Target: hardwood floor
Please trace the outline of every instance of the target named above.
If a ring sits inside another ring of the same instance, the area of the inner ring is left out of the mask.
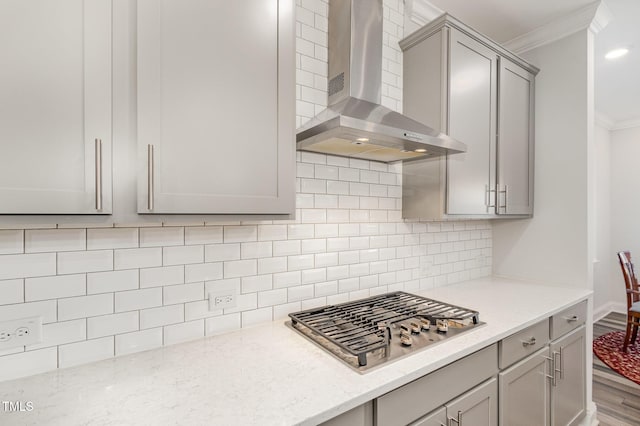
[[[601,426],[640,426],[640,386],[618,374],[609,368],[594,355],[593,366],[593,399],[597,406],[598,418]],[[611,313],[601,320],[595,323],[593,327],[594,339],[611,331],[625,329],[626,316],[618,313]]]

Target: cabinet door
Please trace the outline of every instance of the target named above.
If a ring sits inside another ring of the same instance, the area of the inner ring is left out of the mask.
[[[321,424],[321,426],[373,426],[373,402],[371,401],[366,403],[342,414]]]
[[[2,61],[0,68],[0,214],[97,214],[111,212],[111,0],[29,0],[3,0],[0,4],[0,54]]]
[[[547,376],[549,367],[548,357],[550,348],[546,347],[522,361],[499,374],[499,422],[501,426],[525,426],[536,425],[543,426],[549,424],[550,408],[550,382]]]
[[[534,76],[530,73],[505,58],[500,58],[499,77],[499,109],[497,153],[498,157],[497,168],[498,207],[495,213],[502,214],[533,214],[533,158],[534,154],[533,121]]]
[[[431,413],[415,422],[410,424],[410,426],[446,426],[447,422],[446,407],[443,407]]]
[[[468,148],[466,153],[448,156],[447,167],[447,213],[471,215],[495,213],[495,175],[497,72],[497,57],[496,53],[480,43],[454,29],[450,30],[450,40],[448,114],[448,135],[466,144]]]
[[[469,391],[446,405],[447,417],[450,419],[456,419],[450,421],[459,425],[467,423],[476,426],[498,426],[498,386],[496,378],[493,378]]]
[[[138,0],[138,138],[139,150],[138,213],[171,213],[284,214],[293,213],[295,192],[294,25],[292,0]]]
[[[556,385],[551,387],[551,426],[575,425],[584,417],[586,408],[586,358],[585,327],[583,326],[566,336],[559,339],[551,344],[551,355],[554,359],[556,380]]]

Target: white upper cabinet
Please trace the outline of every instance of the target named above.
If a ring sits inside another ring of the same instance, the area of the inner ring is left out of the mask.
[[[533,195],[534,125],[533,121],[534,75],[537,69],[449,15],[444,15],[400,41],[404,54],[404,113],[411,117],[445,133],[467,145],[467,152],[443,157],[412,161],[403,163],[403,217],[428,219],[521,217],[533,214]]]
[[[295,207],[295,106],[294,21],[292,0],[139,0],[137,14],[137,91],[139,172],[138,177],[138,212],[173,214],[293,214]]]
[[[111,0],[1,0],[0,10],[0,214],[111,214]]]

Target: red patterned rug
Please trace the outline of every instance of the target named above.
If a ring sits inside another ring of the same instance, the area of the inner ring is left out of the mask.
[[[613,370],[632,381],[640,385],[640,335],[634,345],[629,345],[626,353],[622,353],[625,331],[614,331],[601,336],[593,341],[593,350],[597,357]]]

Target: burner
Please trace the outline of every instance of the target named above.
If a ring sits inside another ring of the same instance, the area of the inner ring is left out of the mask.
[[[481,325],[478,312],[464,308],[403,292],[394,292],[355,301],[288,314],[292,321],[287,324],[339,358],[358,371],[362,372],[383,363],[409,354],[450,337],[453,337]]]

